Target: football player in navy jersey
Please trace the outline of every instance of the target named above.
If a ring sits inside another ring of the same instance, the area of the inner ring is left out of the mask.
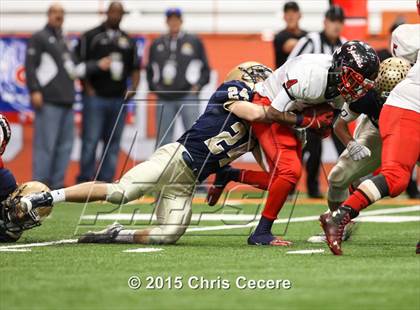
[[[0,114],[0,242],[11,242],[16,240],[20,237],[10,232],[6,228],[6,221],[7,221],[4,217],[4,211],[3,203],[10,194],[14,192],[17,187],[17,184],[14,176],[9,169],[5,168],[1,157],[5,151],[11,137],[11,129],[8,121],[6,117]]]
[[[105,200],[112,203],[121,204],[137,199],[146,194],[157,194],[156,210],[158,226],[140,230],[128,230],[116,223],[99,232],[88,232],[79,238],[80,243],[104,243],[117,242],[121,243],[162,244],[175,243],[184,233],[191,220],[191,205],[195,187],[209,175],[218,171],[243,154],[253,149],[255,142],[247,122],[265,120],[265,107],[250,102],[253,98],[255,84],[266,79],[273,72],[267,66],[253,62],[247,62],[236,67],[228,74],[228,78],[215,92],[211,97],[204,113],[188,131],[176,142],[160,147],[148,160],[137,165],[128,171],[117,183],[100,183],[92,182],[84,183],[67,188],[24,196],[19,202],[28,210],[44,205],[63,201],[78,202]],[[298,124],[305,127],[316,126],[328,126],[331,122],[330,118],[312,114],[298,114],[283,112],[279,121],[292,126]]]
[[[9,169],[5,168],[1,157],[5,151],[11,137],[11,128],[6,117],[0,114],[0,243],[5,242],[16,242],[21,236],[24,231],[35,227],[41,225],[41,222],[51,213],[51,206],[41,205],[33,212],[29,212],[19,209],[19,206],[14,204],[20,196],[36,192],[45,191],[49,190],[47,186],[39,182],[28,182],[18,185],[13,174]]]

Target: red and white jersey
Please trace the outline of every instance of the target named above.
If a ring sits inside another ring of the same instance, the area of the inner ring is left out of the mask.
[[[269,98],[271,102],[271,106],[280,112],[297,110],[301,110],[307,106],[319,104],[329,101],[336,107],[341,107],[344,101],[340,95],[328,101],[325,97],[325,92],[327,87],[328,71],[332,63],[332,56],[323,54],[305,54],[289,60],[279,68],[263,82],[256,84],[256,90],[261,96],[265,96]]]
[[[391,92],[384,105],[390,105],[413,111],[420,113],[420,24],[403,24],[395,29],[392,34],[391,49],[394,56],[403,58],[411,63],[415,63],[408,73],[405,79],[398,84]]]

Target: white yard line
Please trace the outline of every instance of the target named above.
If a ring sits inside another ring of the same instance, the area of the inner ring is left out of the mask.
[[[398,223],[416,221],[420,221],[420,216],[378,216],[381,215],[385,215],[420,211],[420,205],[407,207],[391,208],[362,212],[360,216],[355,220],[362,222]],[[66,239],[54,241],[24,244],[17,244],[5,246],[0,246],[0,252],[8,252],[15,250],[20,252],[29,251],[33,247],[39,247],[64,244],[70,244],[77,243],[77,239]],[[257,219],[246,224],[197,227],[192,227],[187,229],[187,232],[225,230],[250,227],[255,227],[258,223]],[[221,220],[230,220],[243,221],[249,219],[250,215],[216,214],[203,214],[197,216],[196,220],[210,221]],[[290,222],[305,222],[318,220],[319,216],[316,216],[308,216],[292,218],[291,217]],[[287,223],[290,219],[285,218],[274,221],[276,224],[283,223]],[[108,219],[116,220],[116,218],[111,218],[111,214],[106,214]],[[133,216],[130,214],[117,214],[118,218],[122,215],[128,215]],[[260,218],[252,215],[252,220]],[[148,214],[148,218],[150,218],[150,214]]]
[[[323,253],[325,252],[324,249],[310,249],[306,250],[301,250],[287,251],[286,254],[310,254]]]
[[[128,249],[123,251],[123,252],[128,253],[145,253],[158,252],[164,250],[161,248],[136,248],[134,249]]]
[[[362,222],[389,223],[396,223],[411,222],[415,222],[420,221],[420,216],[398,216],[400,215],[392,216],[381,216],[375,215],[377,216],[362,216],[356,219],[357,222]]]
[[[0,246],[0,251],[4,249],[18,249],[23,248],[40,247],[54,245],[66,244],[70,244],[77,243],[77,239],[64,239],[62,240],[52,241],[48,242],[34,243],[19,244],[6,246]]]
[[[398,208],[390,208],[378,210],[366,211],[362,212],[356,221],[364,221],[366,222],[370,220],[373,222],[380,222],[374,220],[372,215],[390,214],[411,212],[420,211],[420,205],[418,206],[414,206]],[[253,227],[257,225],[259,221],[254,221],[249,223],[241,225],[224,225],[214,226],[200,227],[188,228],[186,232],[203,231],[207,231],[224,230],[242,228]],[[318,220],[319,216],[308,216],[302,217],[291,218],[289,222],[303,222],[314,221]],[[289,219],[278,219],[274,222],[277,224],[283,223],[287,223]],[[410,217],[412,221],[419,221],[419,217],[414,216]],[[388,220],[384,220],[384,222],[391,222],[388,217]],[[399,221],[396,219],[392,222],[397,222]],[[406,218],[402,222],[409,220]],[[396,215],[395,218],[398,218]]]
[[[145,213],[141,214],[135,213],[136,214],[128,213],[113,213],[109,214],[86,215],[82,216],[82,220],[95,220],[123,221],[151,221],[149,220],[156,221],[156,214]],[[193,214],[191,220],[192,222],[201,221],[254,221],[260,219],[260,215],[252,214],[240,214],[218,213],[203,213],[201,214]],[[420,206],[409,206],[411,207],[392,208],[370,211],[362,212],[361,216],[390,214],[410,212],[420,211]],[[319,216],[312,216],[310,217],[303,217],[311,220],[316,220]]]
[[[29,248],[0,248],[0,252],[31,252],[31,249]]]

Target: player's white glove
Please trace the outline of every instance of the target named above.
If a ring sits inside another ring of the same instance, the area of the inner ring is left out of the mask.
[[[354,161],[358,161],[371,156],[371,152],[370,149],[363,145],[356,142],[356,141],[353,140],[349,142],[346,147],[348,151],[350,156]]]

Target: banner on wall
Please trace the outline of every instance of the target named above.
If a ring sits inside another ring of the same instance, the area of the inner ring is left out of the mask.
[[[26,88],[25,69],[24,65],[26,49],[28,38],[22,37],[11,37],[0,37],[0,112],[6,112],[11,113],[15,112],[20,113],[30,112],[31,110],[28,88]],[[144,52],[145,42],[145,38],[139,36],[135,38],[139,57],[142,59]],[[81,98],[80,93],[81,89],[79,83],[76,83],[77,94],[75,100],[76,103],[75,107],[76,109],[80,108],[80,104]],[[70,39],[70,46],[74,47],[78,38],[73,35]]]
[[[27,38],[20,38],[4,37],[0,39],[0,63],[0,111],[5,112],[24,112],[30,110],[29,95],[26,86],[24,62],[27,42]]]

